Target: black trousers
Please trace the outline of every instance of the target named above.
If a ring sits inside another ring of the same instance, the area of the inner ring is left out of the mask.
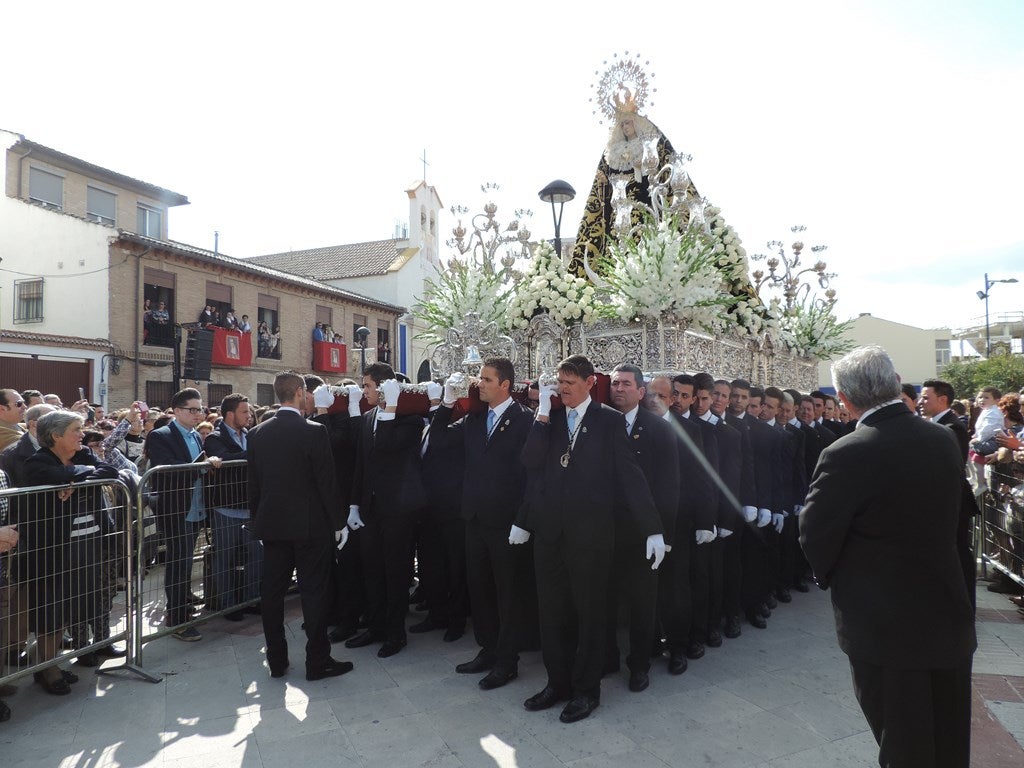
[[[879,764],[882,768],[968,768],[970,761],[971,707],[971,676],[972,658],[968,657],[964,662],[950,669],[895,669],[850,659],[855,693],[880,749]]]
[[[389,641],[400,642],[406,639],[405,620],[408,610],[409,589],[412,578],[412,553],[414,529],[414,520],[411,515],[397,514],[382,515],[380,509],[372,509],[362,517],[366,525],[355,534],[359,539],[366,592],[369,629]]]
[[[626,657],[627,666],[632,671],[648,671],[650,667],[650,656],[655,636],[659,587],[659,571],[651,570],[651,563],[645,559],[645,540],[636,536],[617,535],[613,561],[612,574],[607,591],[608,602],[605,647],[605,660],[618,664],[619,658],[618,633],[620,605],[624,605],[629,638],[629,651]],[[667,554],[660,568],[671,568],[668,561],[677,554],[674,547],[672,552]]]
[[[958,521],[956,546],[972,608],[976,609],[976,588],[977,566],[972,544],[973,528],[974,521],[972,517],[964,516]]]
[[[165,566],[166,626],[174,626],[188,622],[188,600],[191,590],[194,551],[201,523],[187,522],[186,511],[181,512],[159,515],[157,519],[159,528],[164,540],[166,551]]]
[[[536,541],[534,551],[538,593],[542,655],[547,672],[549,684],[563,692],[599,698],[601,676],[605,658],[607,590],[613,551],[569,549],[561,536],[557,541]]]
[[[796,584],[801,579],[797,579],[799,558],[803,557],[799,542],[799,517],[792,513],[785,519],[783,530],[780,537],[779,566],[778,577],[776,581],[776,588],[783,589],[788,589]]]
[[[330,608],[332,566],[334,547],[330,536],[322,540],[286,541],[263,540],[263,573],[261,587],[262,620],[267,647],[267,662],[272,666],[284,666],[289,658],[284,627],[284,597],[290,585],[293,571],[297,572],[306,636],[306,661],[307,671],[322,668],[330,656],[330,643],[327,636]]]
[[[341,551],[336,554],[333,569],[333,605],[330,623],[340,627],[356,629],[366,608],[366,594],[362,568],[359,541],[353,538]]]
[[[422,513],[418,539],[418,570],[429,610],[429,615],[441,621],[464,625],[469,609],[469,597],[466,574],[466,537],[464,521],[447,510],[440,510],[435,507],[427,507]]]
[[[739,616],[742,612],[743,561],[742,557],[743,539],[751,534],[747,524],[741,522],[729,537],[722,540],[721,576],[722,612],[727,616]]]
[[[762,528],[752,523],[744,529],[740,549],[742,574],[741,589],[741,606],[745,614],[754,611],[760,603],[764,602],[774,585],[768,578],[768,553],[777,534],[770,523]]]
[[[496,669],[507,672],[516,669],[518,663],[523,621],[520,602],[516,595],[523,587],[519,574],[525,548],[533,545],[510,545],[508,541],[508,526],[498,528],[481,525],[477,517],[465,522],[464,544],[474,636],[483,653],[493,659]]]
[[[707,576],[707,559],[702,552],[697,552],[692,521],[677,520],[674,538],[671,543],[672,551],[668,553],[658,572],[658,613],[669,650],[675,652],[684,652],[694,632],[695,620],[694,613],[695,599],[692,578],[695,556],[700,558],[704,566],[704,575]],[[701,595],[703,615],[703,628],[696,634],[701,638],[706,637],[708,584],[705,577]]]

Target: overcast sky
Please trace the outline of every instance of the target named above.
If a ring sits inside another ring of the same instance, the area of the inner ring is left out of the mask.
[[[408,211],[404,190],[422,179],[421,153],[427,150],[427,177],[446,205],[483,206],[482,181],[502,184],[500,219],[519,206],[536,211],[529,228],[540,238],[553,235],[551,216],[535,194],[552,179],[564,178],[580,193],[563,214],[562,235],[573,238],[607,133],[588,100],[606,59],[640,52],[654,74],[654,102],[643,110],[680,150],[693,155],[693,180],[736,229],[749,253],[763,251],[766,240],[790,239],[790,225],[807,225],[806,244],[826,243],[843,317],[863,312],[918,326],[962,325],[985,311],[975,292],[983,287],[983,274],[1023,281],[991,290],[991,312],[1024,310],[1024,151],[1024,3],[1019,0],[847,0],[803,2],[556,3],[552,2],[322,3],[236,2],[46,4],[46,26],[31,22],[4,36],[5,70],[0,126],[77,157],[185,194],[192,203],[170,213],[171,238],[210,249],[217,229],[222,252],[235,257],[390,237]],[[441,232],[455,225],[447,214]]]

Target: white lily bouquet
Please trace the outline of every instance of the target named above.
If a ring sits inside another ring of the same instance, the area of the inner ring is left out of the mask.
[[[570,273],[566,264],[556,255],[552,245],[543,241],[534,249],[532,262],[525,275],[519,278],[513,287],[511,300],[508,306],[508,318],[512,328],[526,328],[531,318],[539,311],[548,311],[555,322],[566,325],[579,321],[591,322],[597,319],[598,306],[595,289],[588,280]]]

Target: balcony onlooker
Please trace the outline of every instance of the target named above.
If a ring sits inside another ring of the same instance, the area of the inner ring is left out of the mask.
[[[233,309],[228,309],[222,318],[220,323],[220,327],[230,330],[237,330],[238,323],[235,317]]]
[[[323,326],[320,322],[316,322],[312,332],[312,340],[315,342],[322,342],[326,340],[323,330]]]
[[[271,335],[268,324],[264,321],[261,321],[258,326],[258,356],[266,358],[270,357],[270,345]]]
[[[281,332],[279,326],[274,326],[273,332],[270,334],[269,343],[269,357],[276,359],[281,359]]]
[[[238,324],[238,330],[243,333],[251,333],[252,329],[249,319],[248,315],[242,314],[241,320]]]

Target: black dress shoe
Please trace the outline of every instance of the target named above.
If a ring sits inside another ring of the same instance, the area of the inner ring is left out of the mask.
[[[268,665],[270,669],[271,678],[279,678],[283,677],[289,667],[289,663],[286,659],[282,665],[273,664],[268,662]]]
[[[376,655],[380,658],[386,658],[394,655],[400,652],[407,645],[407,641],[403,639],[404,640],[393,640],[385,641],[379,649]]]
[[[424,633],[439,629],[443,629],[448,627],[448,622],[429,615],[425,619],[417,623],[411,625],[407,630],[411,633]]]
[[[766,619],[771,617],[772,611],[766,603],[760,603],[755,609],[755,613]]]
[[[799,581],[794,584],[793,587],[795,590],[801,593],[808,593],[810,588],[808,584],[803,581]]]
[[[548,709],[563,701],[566,701],[571,698],[569,693],[560,691],[552,686],[548,685],[542,691],[527,699],[524,703],[524,708],[530,711],[540,711]]]
[[[716,648],[721,647],[723,641],[722,638],[722,632],[716,628],[709,630],[705,644],[708,647]]]
[[[243,609],[239,609],[224,614],[224,618],[229,621],[235,622],[239,622],[245,620],[245,613]]]
[[[342,675],[352,670],[354,666],[351,662],[345,661],[337,661],[333,659],[329,659],[324,666],[314,670],[307,668],[306,677],[307,681],[313,681]]]
[[[495,669],[490,671],[487,675],[478,682],[479,687],[484,690],[490,690],[502,687],[518,677],[518,670],[515,668],[508,671],[504,671]]]
[[[764,601],[766,606],[769,610],[773,610],[778,607],[778,603],[774,595],[769,594]]]
[[[340,625],[332,628],[328,634],[328,638],[331,643],[341,642],[353,637],[356,633],[355,629],[349,626]]]
[[[698,641],[691,641],[686,648],[685,654],[688,659],[694,660],[702,658],[705,654],[705,648],[704,644]]]
[[[787,603],[791,603],[792,599],[791,593],[788,589],[784,588],[780,588],[776,590],[775,595],[778,601],[778,602],[786,604]]]
[[[55,695],[67,695],[71,693],[70,685],[66,679],[62,676],[53,681],[49,681],[43,676],[41,672],[34,673],[34,680],[48,693]]]
[[[587,696],[577,696],[570,700],[563,710],[559,717],[560,721],[564,723],[571,723],[579,721],[589,716],[599,706],[599,699]]]
[[[747,617],[749,623],[755,628],[764,629],[767,627],[767,623],[763,616],[752,611]]]
[[[89,652],[81,655],[77,657],[76,662],[79,666],[88,667],[95,667],[99,666],[101,662],[98,656],[95,652]]]
[[[256,604],[254,605],[248,606],[242,609],[246,614],[257,615],[262,615],[262,609],[260,604]]]
[[[673,675],[681,675],[688,669],[688,662],[686,656],[682,653],[676,652],[672,652],[669,657],[668,666],[668,672]]]
[[[628,685],[629,690],[633,692],[640,692],[646,689],[649,685],[649,677],[648,672],[640,670],[632,670],[630,673]]]
[[[726,638],[733,639],[739,637],[741,634],[741,630],[740,621],[738,616],[730,616],[725,621],[723,633]]]
[[[98,657],[105,658],[119,658],[127,656],[127,649],[119,649],[112,645],[108,645],[102,647],[95,652]]]
[[[457,665],[455,669],[457,673],[464,674],[475,674],[492,670],[494,666],[494,661],[487,656],[481,650],[473,660]]]
[[[450,624],[443,635],[443,641],[448,643],[457,641],[465,634],[465,624],[463,621],[462,623]]]
[[[345,642],[345,646],[351,649],[365,647],[381,640],[382,636],[377,632],[369,629],[361,633],[352,637]]]

